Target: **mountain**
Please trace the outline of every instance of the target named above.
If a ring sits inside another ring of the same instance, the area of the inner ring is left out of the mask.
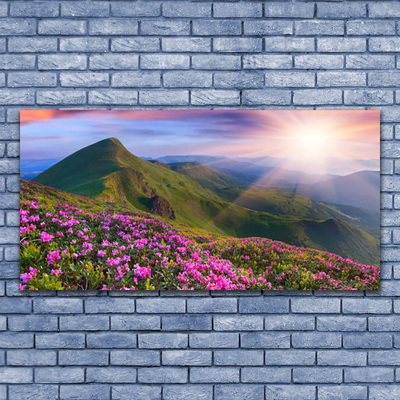
[[[246,189],[236,188],[229,188],[221,190],[217,193],[224,199],[240,206],[254,210],[277,214],[290,215],[321,220],[324,219],[339,219],[347,223],[355,226],[367,232],[373,236],[379,237],[380,229],[380,217],[379,213],[374,213],[365,209],[347,206],[342,206],[314,201],[304,196],[280,190],[264,189],[259,189],[251,187]]]
[[[361,171],[345,176],[335,177],[310,185],[301,185],[296,188],[296,193],[302,194],[314,200],[322,201],[337,204],[354,206],[364,208],[378,213],[380,209],[380,171]]]
[[[159,162],[150,162],[135,156],[126,149],[118,139],[112,138],[101,141],[77,151],[34,178],[36,182],[47,186],[136,210],[148,212],[158,215],[195,232],[207,231],[213,233],[239,237],[260,236],[282,241],[295,245],[330,251],[363,263],[379,262],[379,240],[358,228],[338,219],[334,219],[335,233],[330,240],[326,232],[326,217],[302,215],[288,215],[256,210],[232,203],[228,198],[220,197],[219,192],[235,184],[234,180],[208,167],[190,164],[166,166]]]

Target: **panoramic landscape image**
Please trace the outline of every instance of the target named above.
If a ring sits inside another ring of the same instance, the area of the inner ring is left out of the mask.
[[[373,110],[105,110],[25,110],[20,113],[21,156],[20,239],[21,290],[377,290],[380,284],[380,113]]]

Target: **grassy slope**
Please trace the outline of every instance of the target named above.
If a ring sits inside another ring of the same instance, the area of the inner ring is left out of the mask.
[[[240,237],[257,236],[279,240],[295,245],[328,250],[364,263],[376,262],[379,257],[379,241],[360,230],[340,221],[335,221],[340,228],[335,238],[325,235],[326,227],[322,224],[327,217],[314,215],[312,220],[308,215],[284,215],[270,214],[271,210],[256,211],[242,206],[230,203],[228,199],[223,199],[191,177],[156,164],[141,159],[133,155],[116,139],[107,139],[85,148],[71,155],[35,178],[37,182],[70,192],[114,203],[120,206],[127,206],[134,210],[149,211],[148,204],[151,198],[156,195],[166,199],[177,214],[177,223],[188,228],[204,229],[210,232]],[[285,214],[291,214],[282,209]],[[340,251],[337,250],[340,242]]]

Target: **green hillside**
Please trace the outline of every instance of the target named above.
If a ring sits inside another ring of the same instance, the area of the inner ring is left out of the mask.
[[[178,171],[142,159],[131,154],[118,139],[110,138],[96,143],[80,150],[66,158],[36,177],[35,181],[44,185],[137,210],[153,213],[176,222],[181,227],[203,229],[209,232],[238,237],[260,236],[282,241],[295,245],[327,250],[363,263],[379,263],[379,240],[344,221],[335,220],[335,236],[329,236],[325,223],[327,219],[332,219],[333,215],[324,209],[311,204],[308,212],[306,206],[307,198],[296,198],[292,205],[288,199],[271,198],[271,206],[258,210],[254,205],[237,203],[233,198],[237,194],[243,193],[243,189],[232,188],[224,190],[219,190],[234,184],[234,180],[206,167],[197,165],[175,166]],[[338,210],[336,218],[340,218],[341,214]]]

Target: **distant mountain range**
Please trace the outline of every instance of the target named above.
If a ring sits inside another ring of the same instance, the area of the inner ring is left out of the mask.
[[[283,241],[293,245],[327,250],[363,263],[379,263],[379,215],[357,207],[341,206],[313,201],[306,197],[292,192],[266,188],[260,175],[254,175],[258,167],[251,163],[220,158],[202,156],[200,160],[189,156],[185,158],[165,157],[155,160],[145,160],[132,154],[115,138],[109,138],[84,148],[72,154],[39,174],[33,180],[44,185],[107,202],[111,202],[127,206],[134,210],[150,212],[199,233],[207,232],[239,237],[260,236]],[[343,199],[347,197],[340,191],[341,179],[349,179],[342,184],[361,185],[366,179],[371,186],[376,181],[368,174],[354,177],[310,176],[291,171],[270,168],[270,172],[278,177],[270,182],[297,185],[300,179],[302,190],[309,190],[310,197],[320,195],[332,181]]]

